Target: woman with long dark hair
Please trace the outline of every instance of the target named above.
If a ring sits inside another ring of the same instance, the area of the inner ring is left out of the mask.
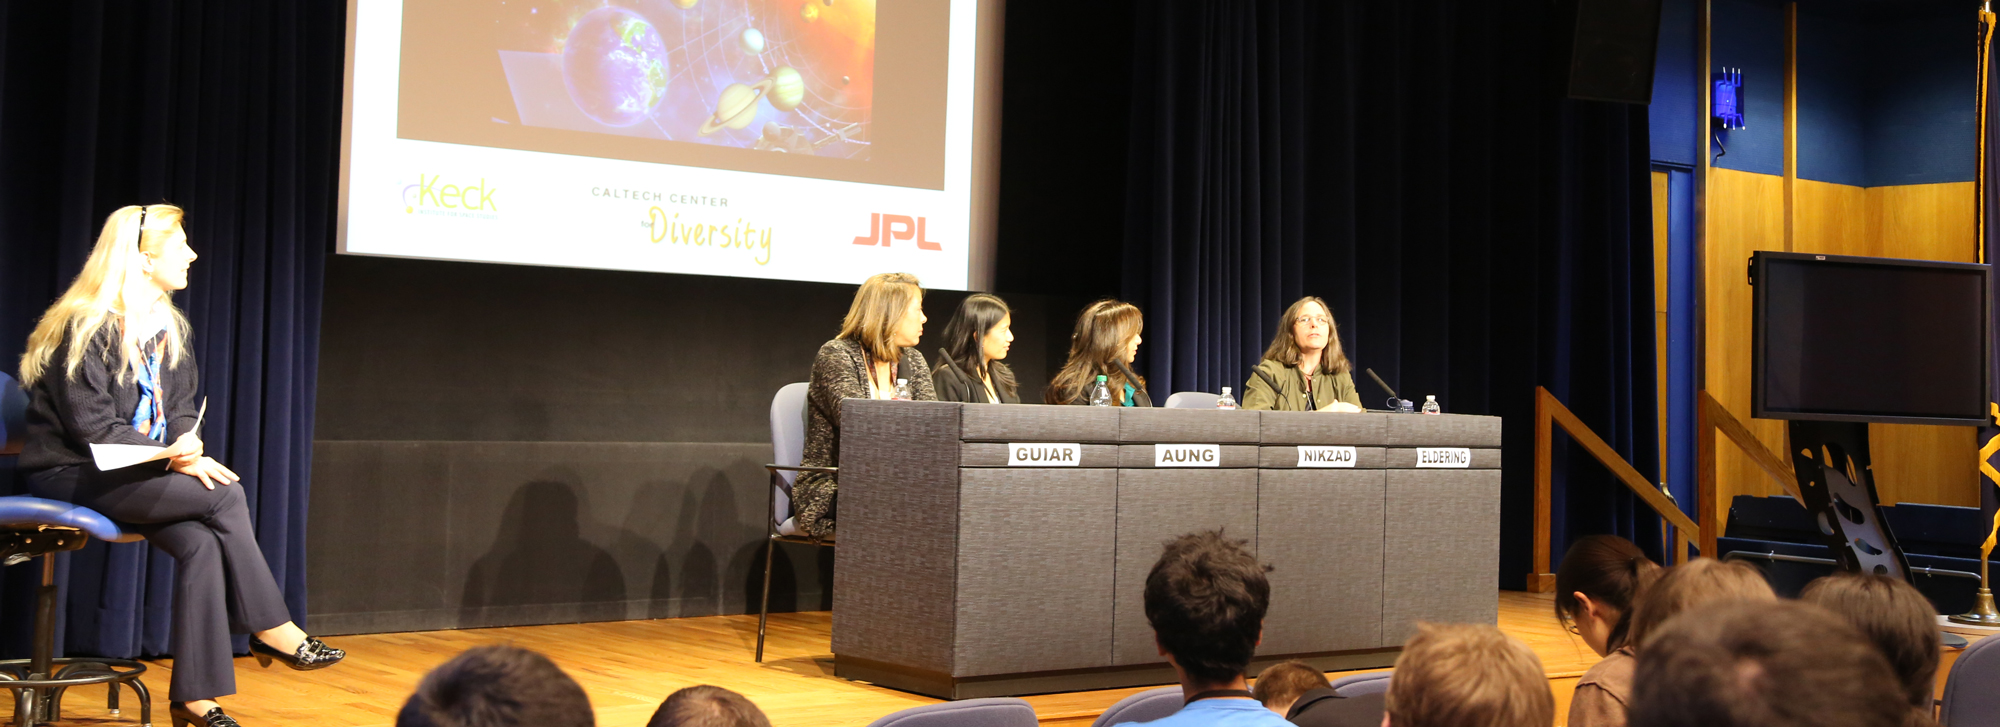
[[[1243,388],[1242,408],[1250,410],[1363,412],[1351,374],[1351,363],[1344,354],[1337,327],[1325,302],[1318,297],[1308,296],[1296,301],[1285,310],[1273,340]]]
[[[1569,720],[1576,725],[1621,725],[1633,668],[1633,650],[1627,645],[1627,635],[1640,592],[1658,575],[1660,568],[1629,540],[1609,535],[1592,535],[1579,539],[1564,555],[1556,575],[1555,615],[1560,623],[1583,640],[1590,649],[1604,659],[1583,674],[1573,697]]]
[[[1017,381],[1010,369],[1003,363],[1014,337],[1011,331],[1011,313],[1004,300],[989,294],[979,293],[966,297],[944,329],[944,345],[931,373],[939,401],[971,403],[1020,403]]]
[[[1111,403],[1115,406],[1153,407],[1145,388],[1145,380],[1132,372],[1130,368],[1142,339],[1143,315],[1136,305],[1106,298],[1091,304],[1080,313],[1072,339],[1067,362],[1051,381],[1044,395],[1044,403],[1087,405],[1098,376],[1105,377],[1111,393]]]
[[[129,526],[176,560],[170,648],[174,661],[169,696],[173,725],[236,726],[214,700],[235,693],[231,634],[251,633],[250,649],[266,666],[274,658],[297,670],[320,669],[343,660],[345,653],[309,636],[296,626],[255,538],[239,476],[205,454],[199,435],[198,375],[185,318],[172,302],[172,293],[187,288],[189,266],[197,257],[188,244],[180,207],[162,204],[123,207],[111,214],[79,276],[38,322],[20,362],[20,379],[29,392],[24,448],[18,461],[34,494],[87,507]],[[109,470],[98,469],[90,451],[94,443],[170,447],[177,457]]]

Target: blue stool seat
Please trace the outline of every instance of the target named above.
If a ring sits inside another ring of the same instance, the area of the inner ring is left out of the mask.
[[[107,706],[114,716],[119,714],[120,683],[131,687],[141,702],[141,724],[151,725],[150,694],[140,678],[147,666],[134,660],[99,658],[60,658],[53,656],[56,600],[54,553],[82,548],[91,536],[112,542],[130,542],[144,539],[97,512],[65,502],[28,496],[0,497],[0,563],[9,566],[39,557],[43,560],[42,580],[38,595],[32,658],[0,661],[0,687],[12,692],[15,699],[15,725],[30,727],[61,719],[61,699],[67,688],[104,682],[108,687]]]

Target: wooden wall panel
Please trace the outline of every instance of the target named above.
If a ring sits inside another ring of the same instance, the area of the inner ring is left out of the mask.
[[[1708,390],[1780,456],[1784,456],[1784,422],[1750,419],[1751,297],[1745,274],[1748,256],[1755,250],[1778,250],[1783,248],[1783,178],[1715,168],[1710,177],[1707,289],[1706,381]],[[1861,188],[1800,179],[1794,182],[1794,252],[1963,261],[1976,260],[1972,183]],[[1970,428],[1875,424],[1870,429],[1874,468],[1882,501],[1972,506],[1977,504],[1976,446]],[[1730,499],[1737,494],[1770,495],[1782,492],[1726,439],[1718,447],[1718,517],[1725,518]]]
[[[1747,273],[1748,258],[1757,250],[1783,250],[1784,238],[1783,177],[1713,168],[1708,180],[1706,245],[1703,251],[1705,276],[1705,388],[1770,448],[1781,455],[1786,447],[1783,421],[1751,419],[1752,325],[1752,298]],[[1733,445],[1720,437],[1717,448],[1717,512],[1707,515],[1725,523],[1730,500],[1737,494],[1770,495],[1784,492]]]
[[[1668,172],[1655,171],[1650,173],[1652,195],[1656,349],[1656,384],[1659,442],[1660,482],[1671,481],[1668,470],[1668,364],[1670,320],[1669,313],[1670,181]]]

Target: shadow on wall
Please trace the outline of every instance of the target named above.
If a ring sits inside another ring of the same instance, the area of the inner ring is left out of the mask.
[[[491,550],[472,565],[467,575],[460,605],[460,624],[472,626],[515,622],[541,607],[574,604],[579,606],[621,604],[628,598],[627,582],[612,553],[585,539],[578,488],[569,482],[545,479],[528,482],[516,489],[504,513]]]

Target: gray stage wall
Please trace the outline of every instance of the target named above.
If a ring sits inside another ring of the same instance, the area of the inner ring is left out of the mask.
[[[770,396],[785,383],[805,380],[814,351],[836,332],[855,286],[338,256],[328,263],[308,548],[310,626],[317,634],[365,633],[754,612],[761,578]],[[1064,357],[1073,315],[1089,298],[1010,295],[1016,338],[1010,357],[1028,395],[1036,397]],[[785,545],[776,556],[773,610],[830,608],[831,550]],[[926,357],[963,293],[933,290],[926,298]]]

